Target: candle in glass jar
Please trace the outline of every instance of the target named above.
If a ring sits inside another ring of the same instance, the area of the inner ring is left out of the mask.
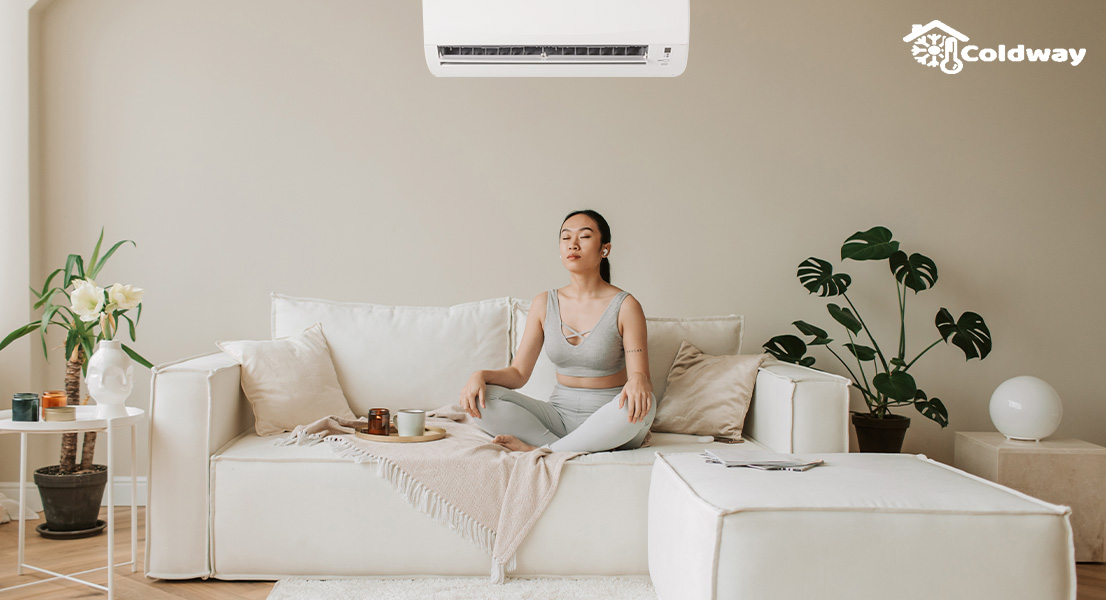
[[[368,419],[368,425],[367,432],[372,435],[389,435],[390,415],[388,408],[374,408],[369,410]]]
[[[65,392],[60,390],[49,390],[42,393],[41,408],[43,412],[43,420],[45,415],[45,409],[48,408],[67,406],[67,397]]]
[[[37,394],[31,393],[17,393],[13,395],[12,404],[12,420],[22,422],[33,422],[39,420],[39,398]]]

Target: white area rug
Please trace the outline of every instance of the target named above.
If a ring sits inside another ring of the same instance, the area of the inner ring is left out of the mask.
[[[656,600],[657,596],[649,577],[634,577],[558,578],[509,579],[502,585],[491,584],[486,577],[466,577],[403,579],[393,578],[322,579],[281,579],[270,593],[268,600],[455,600]]]

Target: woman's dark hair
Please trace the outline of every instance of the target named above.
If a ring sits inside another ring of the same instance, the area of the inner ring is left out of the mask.
[[[580,210],[569,213],[562,222],[562,227],[565,222],[574,216],[581,214],[585,215],[595,221],[599,229],[601,236],[601,243],[606,244],[611,242],[611,231],[609,225],[602,215],[593,210]],[[610,265],[609,258],[603,257],[600,266],[600,275],[604,281],[611,284]]]

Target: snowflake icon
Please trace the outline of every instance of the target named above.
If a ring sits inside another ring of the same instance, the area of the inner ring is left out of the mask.
[[[912,53],[917,61],[923,65],[931,67],[938,67],[940,63],[939,57],[943,53],[945,42],[947,36],[939,34],[928,34],[917,38],[911,48]]]
[[[959,44],[968,41],[968,37],[938,20],[935,20],[926,25],[916,24],[912,26],[911,33],[902,39],[910,45],[912,54],[917,62],[927,67],[940,67],[941,71],[947,74],[956,74],[962,71],[964,64],[959,55]]]

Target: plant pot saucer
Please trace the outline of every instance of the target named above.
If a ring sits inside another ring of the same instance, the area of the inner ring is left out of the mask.
[[[78,539],[96,536],[102,532],[106,527],[106,520],[98,519],[94,527],[82,530],[70,531],[53,531],[49,529],[47,523],[42,523],[35,528],[36,532],[44,538],[49,539],[63,540],[68,539]]]

